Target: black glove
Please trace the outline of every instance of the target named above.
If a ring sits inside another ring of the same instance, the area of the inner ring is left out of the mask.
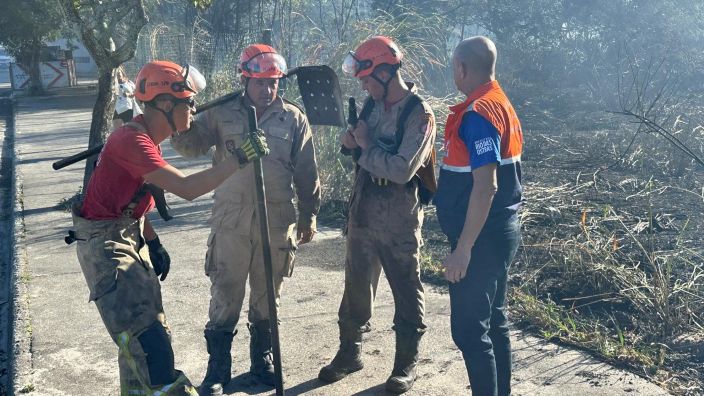
[[[234,152],[238,159],[240,164],[243,165],[251,162],[256,159],[269,154],[269,149],[263,131],[260,130],[255,133],[250,133],[241,146],[235,149]]]
[[[149,250],[150,259],[155,272],[157,276],[161,276],[159,280],[164,281],[169,273],[171,260],[169,255],[166,250],[161,244],[158,236],[154,239],[146,242]]]

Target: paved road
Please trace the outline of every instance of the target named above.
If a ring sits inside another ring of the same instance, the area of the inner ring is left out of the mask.
[[[88,292],[75,257],[75,247],[65,245],[61,239],[70,225],[69,214],[52,209],[62,199],[74,194],[82,181],[82,166],[74,166],[58,172],[50,170],[51,162],[85,149],[93,96],[84,94],[20,100],[17,136],[19,186],[22,192],[24,232],[19,241],[22,253],[20,287],[26,293],[19,297],[22,304],[16,327],[18,335],[18,373],[15,390],[25,387],[40,395],[118,395],[116,349],[105,331],[94,306],[88,302]],[[281,317],[282,344],[287,394],[336,395],[365,395],[384,394],[383,383],[390,372],[393,358],[392,297],[387,284],[381,281],[371,330],[364,347],[365,369],[336,384],[324,386],[315,379],[319,368],[332,358],[337,347],[336,313],[342,291],[344,242],[336,229],[320,232],[315,242],[300,248],[294,277],[285,283]],[[169,195],[176,217],[172,222],[154,221],[173,260],[172,270],[163,287],[166,312],[173,330],[177,365],[197,384],[205,372],[207,357],[202,331],[207,316],[208,284],[202,269],[208,230],[206,224],[210,208],[209,195],[190,203]],[[632,374],[614,369],[579,352],[544,342],[520,332],[514,332],[515,395],[656,395],[665,393],[662,389]],[[410,395],[453,395],[469,393],[464,365],[449,335],[449,299],[444,290],[428,286],[427,304],[429,331],[423,342],[418,381]],[[232,394],[271,394],[267,390],[256,386],[246,373],[248,334],[241,324],[233,346],[236,380],[225,390]],[[207,167],[208,159],[187,162],[178,158],[165,143],[165,154],[168,160],[188,173]]]

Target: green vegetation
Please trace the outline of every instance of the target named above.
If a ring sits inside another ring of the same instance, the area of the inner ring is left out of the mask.
[[[29,93],[33,95],[40,94],[44,92],[41,82],[39,64],[42,59],[42,51],[45,41],[57,38],[62,29],[60,9],[54,1],[46,0],[29,0],[18,2],[12,2],[5,0],[0,0],[0,7],[3,11],[0,15],[0,42],[17,61],[29,66],[30,82]]]

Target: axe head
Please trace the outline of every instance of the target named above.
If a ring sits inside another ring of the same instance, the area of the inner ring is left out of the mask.
[[[335,72],[328,65],[321,65],[319,66],[303,66],[293,69],[289,75],[296,74],[299,88],[305,110],[310,124],[315,125],[326,125],[343,127],[347,124],[344,115],[342,96],[338,78]]]

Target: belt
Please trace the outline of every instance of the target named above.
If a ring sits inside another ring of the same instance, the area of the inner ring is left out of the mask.
[[[371,176],[371,179],[373,183],[379,186],[387,186],[392,184],[393,183],[389,180],[385,178],[378,178]]]

